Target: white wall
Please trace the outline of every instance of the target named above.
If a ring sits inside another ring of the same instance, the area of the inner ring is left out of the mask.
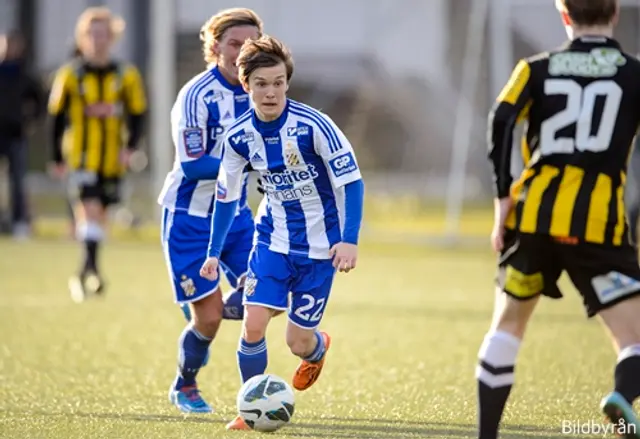
[[[438,78],[445,75],[443,69],[448,42],[446,8],[446,0],[401,0],[402,7],[398,7],[398,1],[386,0],[298,0],[245,0],[241,3],[231,0],[219,0],[214,3],[209,0],[181,0],[190,7],[178,9],[179,28],[183,30],[198,29],[208,16],[223,8],[241,6],[253,8],[265,21],[265,31],[285,41],[295,54],[323,55],[372,53],[392,75],[416,74]]]
[[[17,20],[17,7],[16,0],[0,0],[0,33],[4,33],[9,31],[13,29]]]
[[[398,7],[397,2],[389,0],[286,0],[245,0],[241,2],[230,0],[177,0],[177,11],[178,29],[185,31],[196,31],[209,16],[224,8],[242,6],[254,9],[264,19],[266,31],[284,40],[297,55],[373,54],[391,75],[416,75],[427,76],[431,81],[449,77],[445,69],[448,40],[446,9],[446,0],[402,0],[402,7]],[[76,19],[87,4],[88,0],[39,0],[38,31],[38,64],[44,68],[51,68],[65,59],[73,40],[73,31]],[[127,15],[131,0],[104,0],[115,12]],[[119,47],[120,54],[126,57],[130,52],[130,44],[126,37]],[[129,29],[136,24],[129,22]]]
[[[36,35],[37,42],[36,49],[36,61],[39,68],[50,69],[55,68],[67,59],[70,51],[73,46],[75,26],[78,17],[89,4],[89,0],[38,0]],[[103,3],[111,8],[114,13],[127,17],[130,1],[136,0],[107,0]],[[125,31],[124,39],[116,46],[116,54],[127,59],[130,52],[129,37]],[[129,27],[136,25],[128,21]]]

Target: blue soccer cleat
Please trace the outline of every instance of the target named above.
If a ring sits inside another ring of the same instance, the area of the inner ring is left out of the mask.
[[[177,390],[172,386],[169,392],[169,401],[184,413],[212,413],[213,410],[209,404],[205,402],[196,386],[186,386],[178,390]]]
[[[601,403],[601,408],[610,422],[614,425],[619,437],[623,439],[640,439],[640,423],[632,407],[621,394],[617,392],[613,392],[604,397]]]

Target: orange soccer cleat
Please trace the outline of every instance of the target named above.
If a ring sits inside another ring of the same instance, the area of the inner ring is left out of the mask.
[[[322,370],[326,356],[331,344],[331,337],[326,333],[321,331],[325,346],[325,351],[322,359],[317,362],[312,363],[305,360],[303,360],[296,370],[292,383],[294,388],[299,391],[305,390],[312,386],[318,379]]]
[[[238,415],[235,419],[227,424],[225,428],[228,430],[251,430],[251,429],[240,415]]]

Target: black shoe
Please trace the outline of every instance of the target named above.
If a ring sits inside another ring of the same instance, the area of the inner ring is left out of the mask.
[[[94,272],[91,272],[84,275],[84,280],[83,282],[85,290],[86,291],[91,294],[100,295],[104,293],[105,289],[105,282],[99,274]]]

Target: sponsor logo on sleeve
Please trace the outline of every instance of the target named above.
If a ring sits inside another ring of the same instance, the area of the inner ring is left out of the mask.
[[[358,170],[358,167],[353,156],[351,152],[346,153],[341,155],[330,160],[329,163],[331,170],[335,177],[340,177],[355,171]]]

